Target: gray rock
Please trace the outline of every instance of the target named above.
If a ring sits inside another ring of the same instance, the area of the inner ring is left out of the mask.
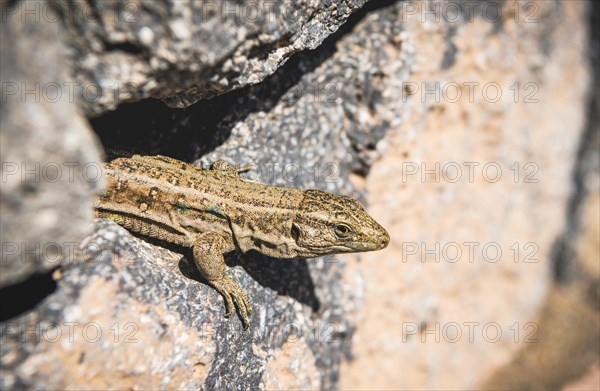
[[[120,3],[96,1],[60,3],[59,9],[66,24],[74,69],[84,91],[83,107],[87,114],[96,115],[115,108],[120,104],[150,97],[162,99],[170,106],[181,108],[232,90],[259,82],[272,73],[296,52],[315,48],[347,19],[349,15],[364,4],[366,0],[324,1],[209,1],[184,2],[169,0]]]
[[[58,25],[41,18],[36,20],[32,15],[26,16],[26,8],[17,8],[14,13],[1,13],[7,19],[0,26],[2,32],[0,36],[2,99],[0,107],[0,158],[2,163],[0,194],[0,240],[2,244],[2,259],[0,263],[0,288],[21,281],[38,272],[44,272],[57,267],[69,256],[73,249],[90,231],[92,197],[103,187],[98,164],[100,157],[96,140],[87,123],[78,112],[74,93],[68,89],[74,82],[70,78],[63,60],[65,55],[61,40],[63,36]],[[27,7],[40,8],[42,3],[30,2]]]

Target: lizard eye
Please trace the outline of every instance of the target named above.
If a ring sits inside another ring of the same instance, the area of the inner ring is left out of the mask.
[[[298,240],[300,236],[300,231],[297,225],[296,224],[292,224],[291,233],[292,236],[295,241],[299,241]]]
[[[339,237],[340,238],[346,238],[352,234],[352,230],[348,225],[340,223],[336,224],[333,227],[335,235]]]

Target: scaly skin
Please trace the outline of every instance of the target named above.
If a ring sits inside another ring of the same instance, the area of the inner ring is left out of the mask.
[[[295,188],[274,186],[248,181],[239,177],[239,172],[248,171],[247,167],[237,170],[225,161],[216,161],[209,171],[165,156],[144,156],[136,155],[130,158],[120,158],[104,165],[108,189],[95,201],[96,216],[110,219],[133,232],[182,246],[192,248],[196,266],[209,283],[223,296],[228,305],[227,317],[234,312],[234,300],[239,309],[244,327],[248,327],[252,308],[245,291],[227,274],[223,255],[236,249],[246,252],[252,249],[274,258],[316,257],[321,255],[378,250],[387,247],[390,235],[364,209],[354,197],[336,195],[315,189],[303,190]]]

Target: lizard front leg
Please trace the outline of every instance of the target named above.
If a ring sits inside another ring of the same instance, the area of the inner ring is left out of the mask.
[[[206,232],[197,236],[193,244],[193,251],[194,261],[198,269],[207,280],[224,298],[227,303],[227,317],[234,313],[234,299],[240,312],[244,328],[247,329],[249,325],[249,316],[252,311],[251,304],[245,292],[226,272],[227,267],[224,260],[223,254],[229,251],[233,250],[233,246],[220,234],[213,232]]]

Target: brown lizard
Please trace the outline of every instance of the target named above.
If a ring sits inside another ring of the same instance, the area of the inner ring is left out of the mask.
[[[224,298],[227,304],[227,317],[235,311],[234,299],[241,315],[244,328],[248,327],[252,308],[246,293],[227,273],[223,255],[236,249],[243,251],[255,250],[267,256],[279,258],[316,257],[321,255],[379,250],[388,246],[389,235],[364,209],[354,197],[336,195],[316,189],[306,190],[262,184],[242,179],[238,174],[251,169],[247,167],[239,169],[222,160],[213,163],[209,170],[164,156],[134,156],[130,158],[118,158],[104,165],[108,189],[95,201],[96,216],[112,220],[130,231],[192,249],[195,264],[203,276]]]

